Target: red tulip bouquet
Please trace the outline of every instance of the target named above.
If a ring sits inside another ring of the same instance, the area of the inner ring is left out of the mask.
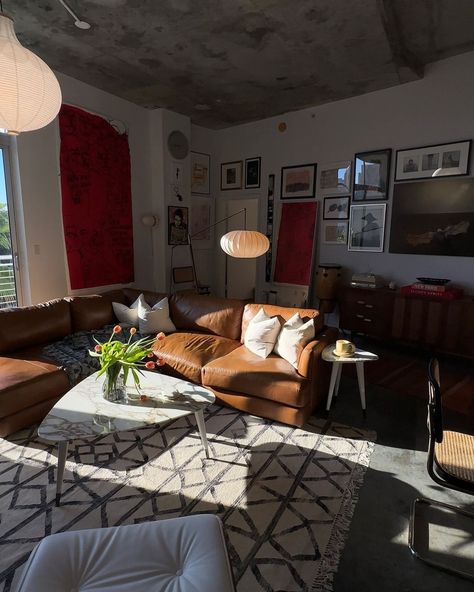
[[[129,331],[129,336],[126,342],[115,337],[123,331],[121,325],[115,325],[111,335],[106,343],[101,343],[95,339],[96,345],[93,351],[89,351],[90,356],[98,358],[100,363],[99,377],[105,374],[103,386],[104,397],[109,400],[116,400],[124,397],[128,376],[132,376],[138,392],[140,387],[140,375],[143,369],[152,370],[164,364],[164,360],[160,358],[154,359],[153,347],[157,339],[161,342],[165,337],[164,333],[159,333],[155,336],[131,340],[136,333],[136,329],[132,327]]]

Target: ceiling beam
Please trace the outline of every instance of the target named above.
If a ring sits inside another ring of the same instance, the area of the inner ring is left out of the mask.
[[[424,75],[424,65],[406,46],[403,39],[401,24],[395,9],[393,0],[376,0],[379,13],[389,45],[391,49],[393,59],[399,78],[399,82],[403,83],[421,79]]]

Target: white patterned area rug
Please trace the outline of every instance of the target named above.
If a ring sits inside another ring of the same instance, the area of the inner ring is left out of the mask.
[[[99,437],[94,440],[79,440],[70,445],[64,480],[61,507],[55,507],[56,447],[41,443],[33,429],[23,431],[5,440],[0,439],[0,591],[14,590],[25,562],[34,546],[46,535],[58,532],[137,523],[200,513],[215,513],[223,520],[238,592],[275,592],[330,591],[363,479],[373,448],[375,434],[320,420],[311,420],[304,429],[293,428],[213,405],[206,416],[211,458],[206,461],[193,416],[182,418],[164,427],[154,427]]]

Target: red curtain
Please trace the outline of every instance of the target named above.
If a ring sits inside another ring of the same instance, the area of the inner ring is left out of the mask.
[[[127,135],[118,133],[107,121],[100,117],[71,106],[62,106],[59,117],[61,142],[60,161],[63,223],[71,289],[77,289],[132,282],[134,278],[130,159]]]
[[[317,202],[309,203],[283,204],[278,241],[274,278],[275,282],[309,286],[313,251],[313,244],[317,210]]]

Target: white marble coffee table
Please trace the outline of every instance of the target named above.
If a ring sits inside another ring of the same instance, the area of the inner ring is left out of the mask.
[[[56,496],[56,506],[60,503],[64,470],[68,449],[68,443],[76,439],[91,438],[116,432],[134,430],[145,426],[166,423],[184,416],[194,413],[206,455],[209,456],[205,424],[203,410],[215,401],[214,394],[207,389],[189,382],[154,372],[144,371],[141,380],[141,391],[146,397],[146,401],[139,398],[131,377],[126,387],[130,397],[126,403],[110,402],[104,399],[102,391],[103,376],[97,378],[97,372],[75,386],[60,399],[48,414],[39,427],[38,434],[43,440],[58,443],[59,449]]]
[[[352,363],[356,365],[357,376],[362,409],[365,417],[366,411],[365,384],[364,369],[364,362],[375,361],[379,359],[377,354],[356,348],[354,354],[348,357],[337,356],[334,352],[335,344],[332,344],[324,349],[322,353],[323,360],[332,363],[332,370],[326,408],[326,412],[330,410],[333,397],[337,397],[339,388],[343,365]]]

